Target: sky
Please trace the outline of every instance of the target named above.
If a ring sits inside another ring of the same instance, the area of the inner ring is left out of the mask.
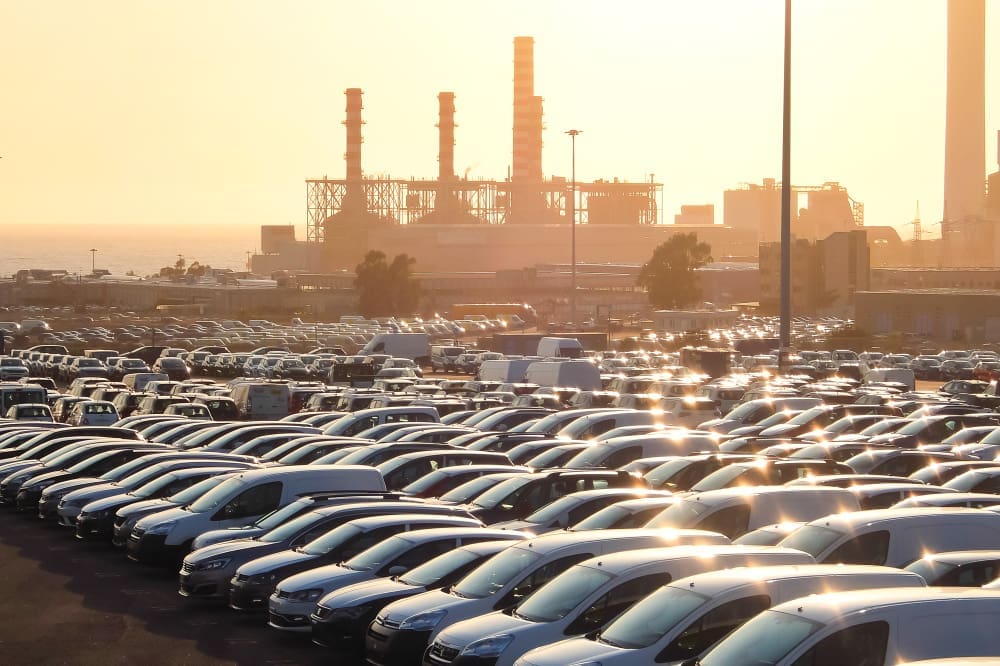
[[[535,92],[544,98],[544,175],[569,176],[572,159],[566,129],[577,128],[576,178],[663,181],[666,220],[684,204],[714,203],[721,224],[723,190],[780,176],[783,0],[509,0],[500,4],[469,0],[293,0],[96,0],[92,2],[0,0],[0,224],[111,223],[297,224],[304,239],[306,178],[344,176],[344,89],[364,89],[364,172],[401,178],[437,176],[437,93],[456,93],[456,171],[472,178],[504,179],[511,161],[513,37],[535,37]],[[865,208],[867,225],[896,225],[906,239],[918,200],[926,233],[936,235],[942,209],[946,0],[793,0],[792,180],[797,186],[839,181]],[[996,170],[996,132],[1000,127],[1000,86],[990,83],[990,73],[1000,72],[1000,0],[987,0],[987,171]]]

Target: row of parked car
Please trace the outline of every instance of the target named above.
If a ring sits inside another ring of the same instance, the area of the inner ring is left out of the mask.
[[[500,405],[442,412],[433,404],[401,404],[347,412],[307,411],[273,422],[220,422],[165,415],[133,415],[108,428],[0,422],[0,503],[71,529],[80,540],[108,539],[141,564],[178,567],[180,595],[224,602],[243,614],[266,610],[267,624],[278,631],[306,634],[321,646],[359,650],[371,664],[454,664],[680,663],[699,658],[701,664],[895,664],[906,658],[1000,654],[988,627],[1000,613],[1000,592],[925,586],[987,585],[996,577],[1000,554],[999,482],[1000,414],[943,393],[909,393],[892,386],[822,385],[792,377],[743,386],[745,399],[724,416],[685,428],[660,411],[614,407],[567,408]]]

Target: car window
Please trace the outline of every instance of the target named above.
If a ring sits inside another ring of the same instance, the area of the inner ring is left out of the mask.
[[[573,565],[594,556],[594,553],[579,553],[554,560],[540,567],[517,583],[508,593],[495,604],[494,609],[500,609],[518,603],[532,592],[542,586]]]
[[[837,632],[820,641],[811,649],[794,662],[791,666],[843,666],[847,664],[854,666],[880,666],[884,664],[889,628],[887,622],[871,622],[847,628]]]
[[[724,508],[704,518],[693,526],[696,529],[718,532],[732,539],[744,534],[747,530],[750,514],[750,506],[746,504],[740,504]]]
[[[570,623],[564,631],[565,635],[575,635],[584,634],[604,626],[635,603],[649,594],[650,590],[654,590],[667,584],[671,581],[670,573],[660,572],[639,577],[624,583],[609,591],[593,603]]]
[[[681,661],[696,657],[747,620],[770,607],[771,602],[769,595],[755,595],[734,600],[723,604],[707,612],[691,624],[655,657],[657,662]]]
[[[864,534],[849,540],[837,548],[821,561],[824,563],[865,564],[878,565],[883,565],[887,557],[890,538],[889,532],[885,530]]]
[[[387,573],[390,568],[403,567],[408,570],[420,565],[446,552],[453,550],[456,546],[455,539],[442,539],[422,544],[409,550],[393,561],[387,564],[383,569],[383,573]]]
[[[279,481],[255,486],[243,492],[222,507],[219,514],[222,519],[233,519],[265,514],[277,508],[281,497],[283,484]]]

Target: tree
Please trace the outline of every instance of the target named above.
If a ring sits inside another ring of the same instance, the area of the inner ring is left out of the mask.
[[[418,306],[420,294],[419,282],[412,278],[412,269],[417,261],[405,254],[397,255],[389,265],[385,253],[374,250],[367,253],[363,262],[356,267],[355,287],[358,292],[358,308],[365,317],[396,315],[414,312]]]
[[[698,241],[696,233],[678,234],[656,247],[650,260],[643,265],[638,277],[637,284],[647,289],[650,302],[654,307],[668,309],[683,307],[696,303],[700,300],[701,292],[695,270],[712,261],[711,248],[707,243]]]

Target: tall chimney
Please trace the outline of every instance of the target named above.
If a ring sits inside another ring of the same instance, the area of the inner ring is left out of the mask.
[[[947,11],[947,98],[945,152],[945,176],[943,220],[944,224],[982,215],[984,203],[985,153],[985,0],[949,0]]]
[[[522,36],[514,39],[513,151],[512,168],[512,181],[542,181],[541,156],[541,132],[542,128],[541,107],[541,98],[534,96],[533,50],[534,38]]]
[[[362,128],[363,122],[361,117],[362,105],[362,90],[358,88],[349,88],[345,92],[347,100],[346,109],[346,119],[344,123],[346,127],[346,150],[345,154],[346,166],[346,179],[351,182],[360,182],[363,178],[361,163]]]
[[[453,181],[455,177],[454,165],[455,125],[454,117],[455,111],[455,94],[451,92],[442,92],[438,94],[439,106],[439,122],[437,126],[439,130],[439,181]]]

